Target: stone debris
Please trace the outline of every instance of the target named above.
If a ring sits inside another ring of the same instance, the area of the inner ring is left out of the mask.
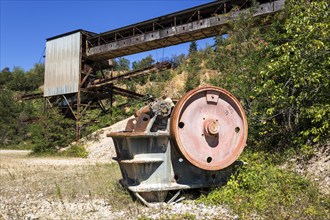
[[[296,156],[282,166],[285,169],[290,169],[301,174],[301,175],[305,176],[309,179],[313,180],[318,183],[319,188],[321,192],[327,195],[330,195],[330,140],[328,143],[323,146],[316,149],[313,156],[308,160]]]
[[[149,208],[145,208],[139,216],[140,218],[145,217],[149,219],[181,219],[182,217],[186,217],[186,219],[224,219],[222,220],[231,219],[238,219],[238,215],[232,215],[228,209],[221,206],[209,206],[202,204],[198,204],[191,200],[190,200],[179,203],[161,204],[157,207]]]
[[[101,129],[93,133],[87,137],[80,140],[81,143],[85,146],[88,153],[88,157],[86,158],[91,159],[98,160],[98,162],[113,162],[112,158],[116,156],[116,154],[114,144],[112,138],[106,136],[107,134],[111,132],[122,131],[125,129],[127,122],[130,119],[134,117],[132,115],[131,117],[116,123],[108,127],[104,128]]]

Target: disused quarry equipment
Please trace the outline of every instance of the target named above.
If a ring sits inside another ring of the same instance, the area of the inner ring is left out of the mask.
[[[117,155],[115,159],[119,164],[123,179],[120,182],[145,204],[149,206],[152,202],[161,202],[165,201],[169,191],[178,191],[168,202],[174,201],[179,194],[180,190],[224,185],[234,168],[234,164],[245,146],[248,132],[248,126],[245,113],[239,101],[230,93],[224,89],[212,86],[204,86],[193,90],[184,95],[175,105],[170,98],[161,99],[153,102],[137,111],[135,118],[129,120],[124,131],[111,133],[107,136],[113,138]]]
[[[105,111],[102,101],[108,99],[112,104],[115,94],[123,95],[132,98],[140,99],[142,96],[131,91],[125,91],[116,87],[118,80],[107,78],[103,71],[114,66],[110,59],[116,58],[151,50],[221,35],[226,33],[233,27],[231,23],[236,21],[239,16],[251,12],[258,22],[253,22],[259,25],[267,25],[272,19],[266,17],[271,17],[284,8],[285,0],[218,0],[147,20],[101,33],[96,33],[80,29],[48,38],[46,44],[45,79],[44,87],[45,109],[63,102],[63,112],[76,120],[76,140],[79,141],[79,132],[82,126],[79,121],[85,117],[83,113],[94,107],[99,107]],[[21,97],[28,99],[41,97],[37,94]],[[130,78],[127,74],[123,79]],[[140,74],[131,73],[136,76]]]

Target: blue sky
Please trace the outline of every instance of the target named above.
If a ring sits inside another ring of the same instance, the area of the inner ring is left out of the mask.
[[[11,70],[14,66],[19,66],[28,71],[35,63],[44,62],[42,56],[47,38],[78,29],[84,29],[91,32],[100,33],[156,17],[210,2],[212,0],[146,0],[142,1],[138,0],[134,1],[123,0],[97,1],[69,1],[59,0],[55,1],[47,0],[24,1],[6,0],[0,0],[1,4],[0,22],[0,46],[1,50],[0,57],[0,70],[8,66]],[[186,53],[188,51],[189,43],[179,45],[128,56],[127,58],[133,62],[151,54],[155,60],[159,60],[165,57],[170,57],[174,54]],[[206,44],[210,45],[213,43],[213,39],[198,40],[198,48],[204,48]]]

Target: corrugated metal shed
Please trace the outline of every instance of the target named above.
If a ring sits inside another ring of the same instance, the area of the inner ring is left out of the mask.
[[[79,30],[75,33],[70,32],[66,35],[62,35],[61,37],[49,39],[46,43],[46,51],[45,74],[44,93],[44,97],[54,96],[59,95],[78,92],[79,80],[80,80],[81,50],[81,33]]]

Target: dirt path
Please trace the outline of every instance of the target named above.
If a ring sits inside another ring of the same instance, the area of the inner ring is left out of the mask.
[[[121,176],[117,163],[107,163],[92,159],[62,158],[40,158],[28,156],[29,151],[0,150],[0,219],[94,219],[133,219],[142,218],[157,219],[161,218],[165,219],[172,218],[180,219],[184,216],[193,216],[197,219],[212,219],[216,218],[227,219],[233,218],[225,208],[219,207],[209,207],[202,205],[198,205],[191,201],[169,205],[163,205],[153,208],[148,208],[142,205],[138,202],[134,202],[129,195],[118,183]]]

